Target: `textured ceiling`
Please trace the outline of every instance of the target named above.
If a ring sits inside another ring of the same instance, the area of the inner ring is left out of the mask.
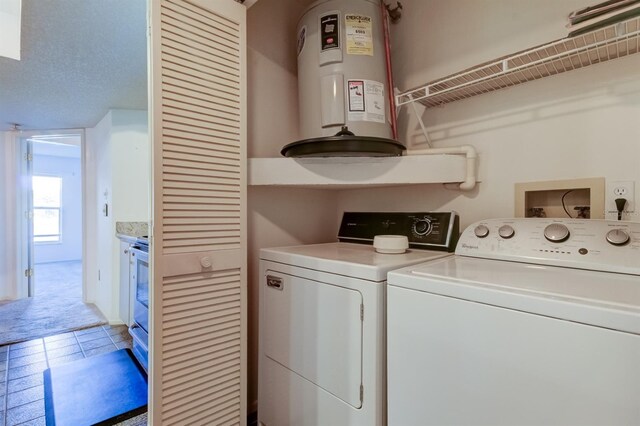
[[[110,108],[147,109],[146,0],[22,0],[22,34],[21,61],[0,57],[0,131],[10,129],[15,122],[24,130],[60,129],[93,127]]]

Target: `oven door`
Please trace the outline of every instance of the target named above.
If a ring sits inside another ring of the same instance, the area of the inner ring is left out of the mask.
[[[147,252],[137,248],[132,248],[132,254],[133,264],[131,281],[135,287],[134,318],[134,322],[148,333],[149,329],[149,257]]]

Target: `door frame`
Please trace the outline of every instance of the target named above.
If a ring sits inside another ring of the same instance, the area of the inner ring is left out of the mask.
[[[9,191],[8,196],[15,201],[12,218],[8,218],[7,223],[15,225],[15,232],[13,241],[8,241],[8,252],[16,256],[11,261],[12,266],[13,278],[9,284],[8,293],[10,298],[19,299],[28,297],[28,282],[22,273],[28,263],[26,246],[28,243],[24,241],[23,229],[28,225],[28,220],[23,211],[24,202],[23,191],[18,190],[20,181],[25,174],[25,167],[22,156],[22,141],[37,136],[72,135],[80,135],[82,186],[82,264],[83,270],[82,299],[84,303],[88,301],[88,291],[87,262],[89,247],[87,242],[89,203],[88,203],[86,155],[86,137],[84,129],[62,129],[60,130],[35,130],[12,132],[8,142],[12,147],[12,167],[10,172],[13,178],[6,187]]]

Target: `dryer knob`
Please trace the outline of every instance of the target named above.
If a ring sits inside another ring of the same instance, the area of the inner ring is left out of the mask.
[[[420,219],[415,222],[413,226],[413,229],[416,234],[420,236],[424,236],[429,234],[430,233],[432,229],[432,225],[430,220],[426,219]]]
[[[484,238],[488,236],[490,231],[488,227],[484,225],[479,225],[475,227],[474,232],[475,236],[479,238]]]
[[[506,239],[512,238],[515,235],[515,231],[512,226],[508,225],[504,225],[499,228],[498,233],[501,238]]]
[[[628,233],[621,229],[614,229],[609,231],[606,235],[606,240],[611,244],[617,246],[621,246],[626,244],[630,241],[630,237]]]
[[[566,241],[570,235],[569,229],[565,225],[558,223],[553,223],[549,225],[544,229],[544,235],[547,240],[551,242],[558,243]]]

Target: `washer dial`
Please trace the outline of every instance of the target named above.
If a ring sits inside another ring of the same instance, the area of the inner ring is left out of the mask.
[[[490,231],[488,227],[484,225],[479,225],[475,227],[474,232],[475,236],[479,238],[484,238],[488,236]]]
[[[624,230],[620,229],[614,229],[609,231],[606,235],[606,240],[611,244],[617,246],[621,246],[626,244],[630,241],[630,237],[628,233]]]
[[[512,226],[508,225],[504,225],[499,228],[498,232],[499,236],[503,238],[504,239],[508,239],[512,238],[515,234],[515,231]]]
[[[553,223],[549,225],[544,229],[544,235],[547,240],[551,242],[558,243],[566,241],[570,235],[569,229],[565,225],[558,223]]]

